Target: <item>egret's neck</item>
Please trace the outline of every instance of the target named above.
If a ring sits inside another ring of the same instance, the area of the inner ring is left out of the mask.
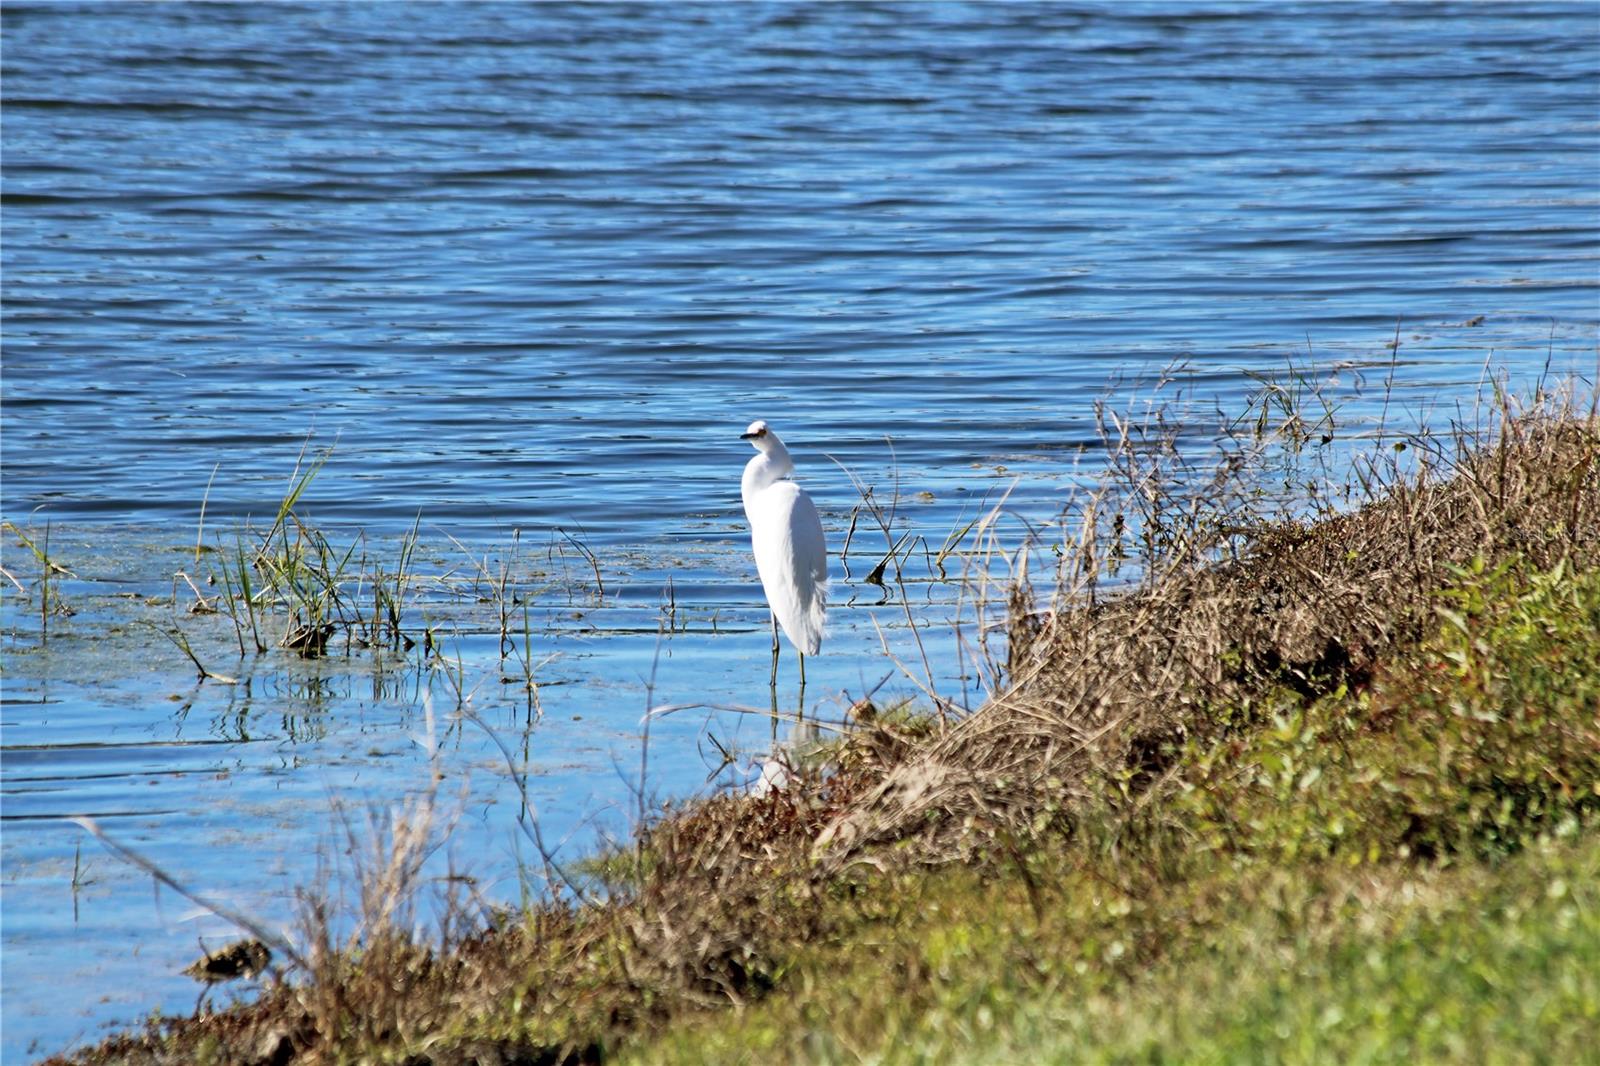
[[[742,474],[741,491],[747,512],[752,495],[793,474],[793,464],[788,452],[780,441],[768,440],[763,442],[760,452],[747,463]]]

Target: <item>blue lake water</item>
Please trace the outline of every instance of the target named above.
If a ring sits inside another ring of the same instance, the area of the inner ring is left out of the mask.
[[[1352,431],[1378,417],[1373,383],[1394,379],[1392,420],[1450,413],[1491,372],[1525,384],[1549,367],[1594,376],[1600,312],[1600,21],[1592,4],[81,5],[8,3],[3,10],[3,513],[71,571],[56,586],[74,613],[39,629],[39,565],[8,529],[3,584],[4,1056],[8,1062],[94,1038],[107,1022],[192,1008],[195,991],[176,971],[228,929],[111,857],[65,817],[85,813],[201,891],[281,924],[340,845],[336,808],[389,807],[429,785],[425,705],[432,703],[454,856],[494,899],[517,898],[519,798],[498,745],[452,711],[462,701],[511,748],[549,835],[574,855],[637,817],[640,717],[647,703],[697,705],[655,720],[646,782],[662,798],[736,784],[710,737],[753,759],[769,726],[727,707],[766,707],[768,638],[737,496],[745,424],[765,417],[789,442],[838,551],[859,499],[840,463],[873,485],[926,547],[906,572],[911,609],[865,582],[884,538],[863,528],[836,576],[828,645],[808,669],[810,710],[826,716],[888,675],[886,691],[915,697],[922,664],[906,619],[923,623],[934,683],[961,703],[978,697],[982,672],[952,626],[962,594],[931,561],[944,539],[1004,493],[1020,521],[1048,524],[1098,451],[1093,402],[1122,402],[1166,366],[1196,400],[1236,408],[1254,380],[1295,360],[1335,369]],[[215,561],[193,553],[269,523],[302,450],[332,449],[303,506],[341,542],[386,559],[415,521],[422,536],[414,617],[442,633],[466,691],[412,657],[238,655],[229,621],[181,612]],[[525,592],[542,716],[507,674],[478,562]],[[229,685],[196,682],[186,657],[157,630],[178,627]]]

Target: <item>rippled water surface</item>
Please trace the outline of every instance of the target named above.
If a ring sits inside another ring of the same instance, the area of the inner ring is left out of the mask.
[[[429,702],[456,824],[451,847],[494,899],[517,897],[518,800],[498,745],[457,716],[447,673],[412,656],[238,657],[227,616],[185,616],[181,569],[200,581],[244,522],[269,525],[300,452],[332,451],[303,502],[339,541],[386,560],[420,515],[418,620],[446,635],[475,712],[511,750],[551,835],[575,853],[635,817],[639,722],[654,661],[656,703],[765,705],[768,638],[737,499],[744,424],[766,417],[789,441],[838,550],[858,499],[838,461],[900,500],[899,520],[936,548],[1009,485],[1018,516],[1047,523],[1096,446],[1092,402],[1177,363],[1182,387],[1229,408],[1290,358],[1338,368],[1350,426],[1376,418],[1373,382],[1394,379],[1392,419],[1453,406],[1490,371],[1524,383],[1545,369],[1595,372],[1600,209],[1600,23],[1591,4],[258,5],[13,3],[3,7],[3,513],[67,568],[54,587],[76,614],[39,621],[39,564],[7,530],[4,593],[4,1051],[7,1061],[93,1038],[107,1021],[193,1006],[179,967],[228,930],[111,857],[63,816],[87,814],[198,889],[282,923],[337,841],[334,803],[388,805],[426,786]],[[877,634],[911,662],[904,606],[862,581],[882,537],[836,570],[828,652],[810,665],[808,699],[824,710],[892,673]],[[660,719],[647,776],[662,796],[731,783],[710,738],[758,750],[767,725],[704,706]],[[497,628],[476,564],[509,568],[527,596],[544,716],[501,677]],[[908,589],[941,685],[978,687],[948,628],[953,593],[925,552]],[[177,627],[231,684],[203,683],[164,631]]]

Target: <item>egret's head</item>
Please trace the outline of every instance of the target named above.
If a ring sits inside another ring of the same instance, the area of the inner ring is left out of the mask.
[[[783,478],[793,471],[792,461],[786,448],[776,433],[771,430],[765,421],[758,420],[751,423],[740,438],[749,442],[760,455],[750,461],[750,468],[761,467],[770,478]]]

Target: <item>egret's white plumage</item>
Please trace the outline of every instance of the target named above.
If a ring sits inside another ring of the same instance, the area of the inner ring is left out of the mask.
[[[818,512],[808,495],[791,479],[793,463],[783,443],[763,420],[752,423],[743,435],[759,453],[746,464],[741,483],[742,500],[751,529],[753,549],[765,594],[773,614],[789,640],[803,655],[816,655],[820,650],[825,618],[828,573],[825,538]]]

